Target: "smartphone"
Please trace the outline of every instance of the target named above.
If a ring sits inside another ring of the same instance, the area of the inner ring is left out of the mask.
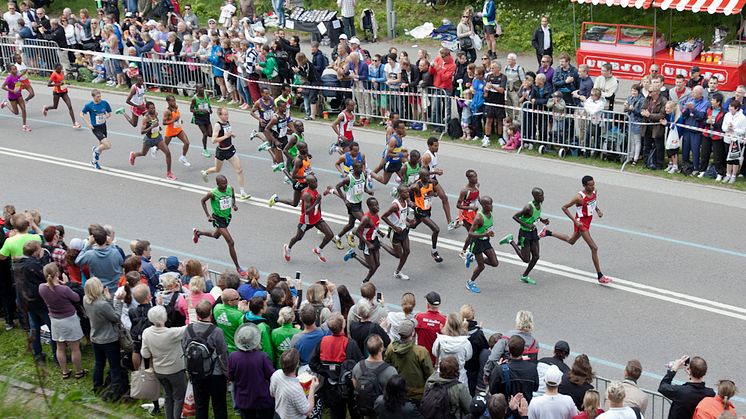
[[[302,279],[301,278],[301,273],[300,271],[296,271],[295,275],[295,279],[298,280]]]
[[[280,277],[280,281],[284,281],[287,282],[288,280],[288,278],[286,277]]]
[[[328,282],[326,279],[321,279],[319,282],[321,285],[326,286]]]
[[[382,298],[382,294],[383,293],[379,292],[377,294],[377,301],[379,301],[380,302]]]

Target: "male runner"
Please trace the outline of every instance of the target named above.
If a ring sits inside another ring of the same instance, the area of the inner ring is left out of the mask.
[[[479,197],[480,196],[478,177],[476,171],[470,169],[466,171],[467,184],[461,190],[457,202],[457,208],[459,211],[458,222],[462,224],[468,232],[471,228],[477,213]],[[468,250],[472,241],[468,234],[463,247],[459,255],[465,259],[466,267],[469,268],[474,256]]]
[[[597,196],[594,179],[591,176],[587,175],[582,178],[583,189],[569,202],[562,207],[563,212],[574,222],[574,232],[572,236],[555,233],[547,229],[539,233],[539,237],[552,236],[573,245],[581,236],[588,245],[591,251],[592,259],[595,268],[597,272],[597,278],[599,283],[604,284],[612,283],[612,279],[604,275],[601,271],[598,255],[598,247],[591,236],[589,231],[594,211],[598,214],[599,218],[603,218],[603,213],[597,206]],[[575,215],[572,214],[568,208],[575,206]]]
[[[512,234],[508,234],[500,240],[499,244],[510,244],[523,262],[529,264],[520,279],[520,280],[533,286],[536,282],[528,276],[540,258],[539,236],[536,230],[535,222],[539,220],[545,225],[549,224],[549,218],[541,218],[542,206],[544,199],[544,191],[540,188],[536,187],[532,189],[533,201],[529,202],[522,210],[514,214],[513,218],[519,225],[518,243],[514,242]]]
[[[267,149],[272,145],[268,143],[263,133],[266,125],[275,113],[276,109],[275,103],[270,96],[270,89],[267,87],[261,87],[261,95],[259,99],[255,101],[251,110],[250,111],[251,116],[257,120],[259,125],[258,128],[253,130],[250,136],[250,140],[252,140],[256,137],[258,137],[264,141],[260,148],[266,144],[266,148],[261,149],[258,151],[263,151]]]
[[[259,147],[259,151],[268,150],[273,160],[272,171],[276,172],[280,171],[285,167],[282,152],[288,143],[288,129],[292,120],[287,111],[287,102],[281,101],[277,103],[277,110],[267,123],[263,132],[267,141]],[[266,147],[265,144],[271,144],[271,147]]]
[[[53,106],[44,105],[42,112],[43,116],[46,117],[50,109],[57,109],[60,99],[64,101],[68,109],[70,117],[73,123],[72,127],[78,130],[81,126],[76,120],[71,101],[69,97],[65,81],[65,75],[61,64],[57,64],[54,70],[51,74],[48,81],[48,86],[53,88]]]
[[[408,200],[409,190],[408,186],[402,183],[398,187],[397,197],[392,203],[392,205],[382,216],[383,221],[390,226],[389,233],[392,234],[392,246],[395,253],[395,257],[399,258],[399,263],[394,274],[395,279],[408,280],[410,278],[401,271],[410,253],[410,245],[408,236],[410,221],[407,217],[409,209]]]
[[[312,174],[310,161],[312,156],[308,152],[308,147],[306,142],[297,143],[297,150],[298,154],[292,165],[292,170],[285,169],[286,176],[291,179],[294,195],[292,201],[280,199],[276,193],[269,197],[268,204],[271,209],[277,202],[292,206],[297,207],[301,199],[303,192],[307,187],[306,178],[308,175]]]
[[[338,249],[342,250],[344,246],[340,238],[348,232],[348,243],[351,248],[355,246],[355,239],[351,232],[354,226],[355,222],[363,217],[362,204],[363,194],[366,193],[373,196],[373,193],[367,185],[366,176],[363,170],[363,164],[357,161],[352,164],[352,171],[342,180],[335,186],[336,195],[340,197],[346,206],[348,215],[348,222],[339,233],[334,236],[333,240]]]
[[[329,149],[329,155],[332,155],[335,151],[341,154],[348,151],[352,142],[354,141],[353,128],[355,120],[355,116],[353,112],[355,107],[355,102],[351,99],[345,99],[345,107],[332,124],[331,126],[337,138],[331,145]]]
[[[304,131],[304,126],[302,121],[298,120],[294,120],[291,125],[292,127],[292,132],[288,137],[288,142],[281,152],[285,157],[286,161],[286,165],[284,169],[285,172],[293,173],[293,163],[298,155],[297,143],[305,142]],[[292,185],[292,179],[286,176],[285,182]]]
[[[430,172],[425,168],[421,168],[419,181],[414,184],[411,188],[413,195],[413,199],[415,206],[415,220],[411,227],[414,230],[420,223],[424,223],[432,232],[431,238],[432,244],[431,255],[436,262],[440,263],[444,259],[438,254],[437,247],[437,243],[439,232],[439,227],[431,220],[431,205],[432,197],[435,196],[434,187],[431,181]]]
[[[453,221],[452,222],[449,202],[446,194],[444,190],[437,180],[437,176],[442,176],[444,173],[443,169],[437,167],[438,165],[437,153],[439,148],[439,140],[435,137],[430,137],[427,141],[428,148],[422,156],[422,165],[429,170],[432,184],[436,193],[441,200],[448,225],[448,230],[451,231],[457,228],[457,223]]]
[[[381,159],[377,167],[372,172],[378,174],[383,169],[385,164],[389,141],[390,137],[394,133],[394,129],[393,125],[395,121],[399,120],[399,114],[394,112],[389,114],[388,120],[385,123],[386,127],[385,128],[385,146],[381,155]],[[382,126],[384,123],[382,121]]]
[[[358,142],[352,141],[349,146],[349,150],[339,157],[335,164],[335,167],[340,174],[341,177],[346,177],[351,171],[354,162],[360,162],[364,169],[366,166],[365,155],[360,152],[360,148]]]
[[[490,238],[494,236],[493,225],[492,198],[488,196],[480,197],[480,203],[482,210],[478,212],[470,229],[469,234],[472,240],[470,251],[476,260],[477,265],[473,272],[469,281],[467,281],[466,288],[475,293],[481,292],[475,281],[485,268],[485,264],[494,267],[498,267],[498,261],[495,252],[490,243]]]
[[[216,145],[214,166],[200,172],[204,182],[208,182],[208,175],[212,173],[219,173],[222,169],[224,162],[227,161],[233,168],[236,174],[239,187],[239,194],[238,199],[242,201],[252,198],[245,190],[245,185],[244,172],[236,148],[232,142],[236,135],[232,128],[229,119],[229,113],[227,108],[221,107],[217,111],[218,119],[211,129],[213,134],[212,141]]]
[[[318,229],[325,236],[319,246],[314,248],[313,252],[321,262],[327,262],[323,254],[323,248],[331,241],[333,234],[327,223],[323,220],[321,210],[321,202],[322,198],[317,189],[318,183],[317,179],[313,174],[306,177],[307,188],[303,191],[302,198],[300,221],[298,225],[296,234],[288,243],[283,245],[283,255],[285,260],[289,262],[291,258],[290,253],[293,246],[303,238],[306,232],[312,228]]]
[[[161,127],[158,120],[158,115],[153,102],[148,101],[146,104],[146,111],[141,128],[141,133],[143,136],[142,150],[137,152],[131,151],[129,155],[129,163],[134,166],[136,157],[145,156],[151,147],[156,147],[165,155],[167,172],[166,177],[169,180],[177,180],[171,170],[171,155],[163,140],[161,133]]]
[[[185,131],[183,130],[182,123],[180,116],[180,112],[174,96],[169,94],[166,98],[167,104],[167,108],[164,112],[163,119],[163,123],[165,126],[164,135],[165,133],[165,141],[167,148],[170,144],[171,140],[175,137],[179,139],[182,144],[182,154],[178,159],[185,167],[190,167],[191,165],[186,156],[190,146],[190,143]]]
[[[201,199],[202,207],[210,223],[215,227],[215,231],[209,232],[201,231],[193,227],[193,240],[195,244],[198,243],[200,236],[204,236],[211,237],[216,239],[222,236],[225,240],[228,246],[230,255],[238,273],[243,277],[247,276],[246,271],[241,268],[238,262],[233,239],[228,229],[232,216],[232,211],[238,211],[235,201],[235,196],[233,188],[228,185],[227,178],[223,175],[218,175],[216,178],[217,187],[208,193]],[[208,211],[206,202],[210,200],[212,214]]]
[[[146,115],[147,109],[145,98],[145,91],[146,91],[142,75],[137,75],[126,100],[126,104],[130,105],[132,115],[127,115],[124,108],[120,108],[115,111],[116,114],[122,114],[132,127],[136,127],[138,125],[139,117]]]
[[[403,143],[403,139],[406,135],[406,128],[404,122],[400,120],[397,120],[392,123],[394,131],[389,138],[386,153],[386,162],[383,169],[384,171],[383,175],[370,172],[368,175],[382,184],[387,185],[393,173],[397,173],[402,169],[402,159],[406,153],[406,149],[402,147]]]
[[[203,150],[202,155],[206,158],[210,158],[210,153],[207,148],[207,139],[213,136],[210,116],[212,111],[208,96],[202,84],[198,83],[195,87],[195,93],[190,104],[190,111],[193,115],[192,119],[192,123],[198,126],[202,134],[202,138]]]
[[[111,144],[107,137],[108,137],[106,121],[111,115],[112,110],[108,102],[101,99],[101,92],[96,89],[92,89],[91,94],[93,100],[84,106],[80,114],[82,118],[99,142],[100,143],[92,148],[92,156],[91,163],[96,169],[100,169],[99,160],[102,152],[111,148]],[[90,117],[86,119],[86,113]]]
[[[356,260],[369,270],[363,282],[369,282],[372,277],[380,266],[380,248],[382,248],[396,258],[398,254],[386,244],[381,243],[377,235],[380,234],[378,228],[380,221],[378,201],[373,197],[369,197],[366,202],[369,210],[362,218],[359,226],[357,232],[360,242],[359,249],[363,251],[364,260],[358,257],[354,249],[350,249],[344,256],[344,262],[352,259]]]

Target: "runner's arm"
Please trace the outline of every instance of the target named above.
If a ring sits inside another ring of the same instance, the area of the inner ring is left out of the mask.
[[[569,208],[573,206],[580,205],[582,204],[582,201],[579,196],[576,195],[571,201],[566,204],[562,206],[562,210],[569,219],[573,221],[576,225],[580,223],[577,221],[574,215],[570,212]]]
[[[213,144],[216,144],[222,141],[230,136],[229,132],[227,134],[221,137],[218,137],[218,133],[220,132],[220,124],[216,122],[215,122],[213,126],[213,133],[212,140]]]
[[[168,125],[174,123],[176,119],[172,119],[172,114],[170,110],[166,109],[163,114],[163,123],[164,125]]]
[[[341,122],[343,118],[342,114],[341,114],[337,116],[337,117],[333,122],[331,126],[332,129],[337,136],[337,138],[341,138],[341,134],[339,130],[339,125]]]
[[[515,221],[522,226],[526,228],[533,229],[536,227],[532,224],[529,224],[525,222],[520,219],[521,216],[525,217],[529,217],[532,213],[531,209],[529,205],[526,205],[522,210],[514,214],[513,219]]]
[[[398,227],[395,226],[389,219],[390,216],[396,212],[398,212],[398,207],[399,206],[391,204],[393,205],[385,212],[381,215],[381,219],[394,231],[398,233],[400,233],[402,229]]]
[[[83,110],[81,110],[80,115],[81,119],[83,119],[85,123],[88,127],[89,129],[93,129],[93,125],[90,122],[89,117],[85,111],[85,106]]]
[[[273,143],[275,142],[275,138],[271,131],[271,129],[277,122],[277,117],[273,116],[268,122],[265,126],[263,133],[264,133],[266,139],[271,140],[272,144]]]
[[[462,188],[460,192],[459,191],[459,196],[456,205],[457,209],[464,210],[470,210],[474,209],[473,207],[469,205],[465,205],[464,202],[466,198],[468,192],[466,188]]]
[[[133,85],[126,100],[126,104],[127,104],[134,107],[139,107],[130,101],[134,97],[136,86],[137,85]]]
[[[349,177],[347,177],[342,180],[335,186],[335,190],[337,195],[343,202],[346,206],[347,203],[345,199],[345,194],[342,189],[345,185],[349,183]]]
[[[258,102],[255,102],[252,107],[250,111],[250,115],[258,121],[262,121],[261,120],[258,114],[259,107]]]
[[[206,203],[212,199],[214,199],[214,196],[212,192],[209,192],[201,198],[201,203],[204,213],[210,220],[212,216],[209,212],[207,208],[207,204]]]
[[[597,206],[596,205],[596,210],[595,208],[597,215],[598,213],[599,218],[603,218],[603,211]]]
[[[398,155],[395,151],[397,144],[396,139],[390,137],[389,142],[387,149],[387,157],[394,158],[396,158]]]
[[[196,98],[193,98],[190,103],[190,111],[191,113],[195,113],[197,110],[196,102]]]
[[[342,167],[343,164],[346,160],[345,156],[343,155],[339,157],[339,159],[335,163],[335,167],[340,174],[344,176],[345,174],[344,170]]]
[[[145,135],[146,134],[150,133],[150,132],[152,129],[151,124],[151,120],[144,118],[142,122],[141,134]]]
[[[232,191],[232,208],[234,211],[238,211],[238,208],[236,204],[235,194],[235,190],[233,188]]]
[[[288,142],[282,150],[283,155],[289,159],[293,157],[289,154],[289,149],[296,145],[297,141],[297,137],[294,135],[290,135],[289,138]]]
[[[474,221],[469,231],[469,238],[477,239],[488,236],[488,231],[481,233],[475,233],[476,229],[481,228],[484,222],[482,215],[478,213],[476,216]]]

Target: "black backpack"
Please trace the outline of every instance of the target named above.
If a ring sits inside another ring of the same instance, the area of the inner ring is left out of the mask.
[[[167,314],[167,320],[165,326],[168,327],[180,327],[186,325],[186,317],[180,312],[176,306],[176,303],[181,293],[174,293],[171,298],[170,302],[165,307]]]
[[[453,118],[448,121],[447,128],[447,133],[450,138],[455,139],[459,138],[463,136],[463,131],[459,119]]]
[[[132,323],[130,330],[130,334],[133,341],[140,343],[142,342],[142,335],[145,329],[153,325],[147,317],[148,312],[152,306],[148,304],[149,305],[140,305],[130,310],[130,316]]]
[[[354,395],[352,379],[352,371],[357,362],[351,359],[347,359],[340,363],[325,363],[323,364],[327,371],[326,382],[329,386],[329,395],[332,400],[338,401],[351,399]]]
[[[196,334],[192,323],[186,327],[186,332],[189,339],[184,351],[184,355],[186,359],[186,369],[191,380],[209,378],[212,374],[217,358],[214,348],[208,344],[208,338],[215,329],[216,325],[210,324],[206,331],[201,334]]]
[[[455,379],[446,383],[435,383],[430,387],[425,390],[420,406],[421,413],[424,419],[448,419],[450,416],[451,407],[450,398],[448,391],[454,385],[458,384],[458,379]]]
[[[383,389],[379,381],[378,377],[390,365],[384,362],[374,369],[369,369],[366,365],[366,361],[364,360],[359,362],[361,374],[357,381],[357,386],[354,391],[356,404],[360,415],[367,416],[377,416],[374,408],[374,404],[377,397],[383,394]]]

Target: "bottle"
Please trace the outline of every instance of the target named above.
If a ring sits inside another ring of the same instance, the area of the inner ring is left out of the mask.
[[[669,49],[669,57],[673,57],[674,53],[674,49],[675,48],[671,47]]]

